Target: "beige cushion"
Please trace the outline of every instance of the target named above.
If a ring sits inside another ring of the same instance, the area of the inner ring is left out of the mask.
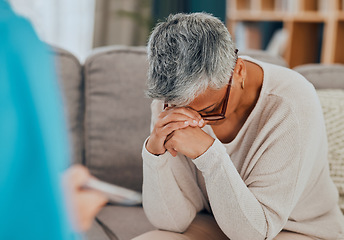
[[[331,176],[338,189],[340,196],[340,207],[344,213],[344,90],[335,89],[331,89],[325,90],[317,90],[318,95],[321,103],[324,115],[328,139],[329,152],[328,155]]]
[[[135,47],[110,47],[103,49],[97,49],[96,52],[87,59],[84,69],[85,73],[85,99],[86,103],[85,116],[85,164],[95,176],[108,182],[140,191],[142,186],[142,162],[141,151],[144,140],[149,136],[150,116],[150,106],[151,100],[145,97],[144,92],[146,84],[148,65],[146,52],[145,48]]]
[[[314,85],[316,89],[344,89],[344,64],[332,64],[328,65],[322,64],[307,64],[296,67],[293,69],[301,74],[307,79]]]
[[[97,219],[111,231],[116,234],[118,240],[126,240],[131,239],[146,232],[156,229],[148,220],[144,212],[143,208],[139,206],[135,207],[120,206],[108,205],[101,210],[97,216]]]
[[[84,85],[82,77],[81,66],[78,60],[74,55],[67,51],[53,46],[51,52],[55,59],[57,76],[61,85],[61,91],[63,95],[67,119],[67,121],[71,145],[72,157],[72,163],[83,163],[83,153],[84,149],[83,136],[84,104],[83,92],[84,90]]]
[[[278,65],[285,67],[289,67],[287,63],[282,57],[270,54],[268,52],[261,50],[255,50],[251,49],[249,50],[239,51],[238,53],[239,57],[242,56],[249,56],[260,61],[273,64]]]
[[[102,224],[96,221],[98,220],[93,220],[92,227],[91,225],[90,229],[85,232],[86,237],[88,237],[85,239],[92,240],[110,240],[109,236],[107,234],[104,230],[102,225],[99,224]]]

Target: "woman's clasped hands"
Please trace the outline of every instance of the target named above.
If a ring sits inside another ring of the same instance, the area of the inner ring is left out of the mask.
[[[207,151],[214,141],[214,138],[209,135],[201,129],[205,124],[205,122],[197,111],[187,107],[168,107],[162,112],[161,112],[149,138],[146,145],[146,149],[151,153],[155,155],[159,155],[164,154],[167,150],[172,156],[176,157],[178,152],[192,159],[195,159]]]

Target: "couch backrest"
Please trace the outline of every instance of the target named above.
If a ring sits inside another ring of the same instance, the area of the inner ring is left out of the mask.
[[[287,63],[282,57],[269,54],[268,52],[260,50],[256,50],[250,49],[252,50],[248,50],[240,51],[238,52],[239,56],[249,56],[253,58],[261,61],[278,65],[285,67],[289,67]]]
[[[294,70],[300,73],[314,85],[316,89],[344,89],[344,64],[334,64],[330,65],[314,64],[305,64],[307,65],[302,65],[294,68]]]
[[[339,192],[340,197],[339,200],[339,205],[344,213],[344,65],[342,64],[325,65],[315,64],[308,64],[294,68],[294,69],[300,73],[316,87],[319,98],[322,108],[325,120],[328,142],[328,158],[331,176]]]
[[[84,146],[83,139],[83,130],[84,108],[84,96],[83,98],[84,87],[82,75],[82,68],[78,59],[74,55],[69,52],[57,47],[52,47],[51,52],[55,60],[57,72],[58,79],[60,80],[60,84],[61,88],[64,98],[67,120],[69,130],[70,142],[71,140],[72,162],[75,163],[82,163],[83,159]]]
[[[328,144],[328,158],[331,176],[339,192],[340,197],[339,199],[339,203],[342,210],[344,213],[344,89],[318,89],[317,92],[321,103],[324,116],[327,134]]]
[[[149,136],[150,116],[150,106],[151,100],[145,97],[144,92],[148,66],[145,47],[110,47],[102,49],[97,49],[95,53],[88,57],[84,66],[85,84],[85,101],[86,105],[84,126],[85,130],[85,163],[94,175],[106,181],[117,184],[137,190],[141,190],[142,182],[142,164],[141,151],[144,140]]]

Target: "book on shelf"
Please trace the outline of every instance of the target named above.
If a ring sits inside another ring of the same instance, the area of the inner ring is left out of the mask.
[[[300,10],[299,7],[299,1],[295,0],[275,0],[275,11],[281,12],[296,13]]]
[[[275,11],[280,12],[287,12],[288,10],[288,0],[276,0],[275,3]]]
[[[319,6],[318,8],[320,13],[324,14],[328,13],[328,12],[330,8],[329,3],[330,5],[330,1],[326,0],[318,0],[318,6]]]

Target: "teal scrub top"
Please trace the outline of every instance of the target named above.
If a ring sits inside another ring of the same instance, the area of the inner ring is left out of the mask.
[[[64,116],[53,64],[48,48],[38,38],[29,22],[14,13],[7,2],[0,0],[0,239],[7,240],[18,239],[35,240],[40,239],[59,240],[80,238],[71,229],[67,214],[61,186],[60,176],[63,170],[68,166],[69,154]]]

